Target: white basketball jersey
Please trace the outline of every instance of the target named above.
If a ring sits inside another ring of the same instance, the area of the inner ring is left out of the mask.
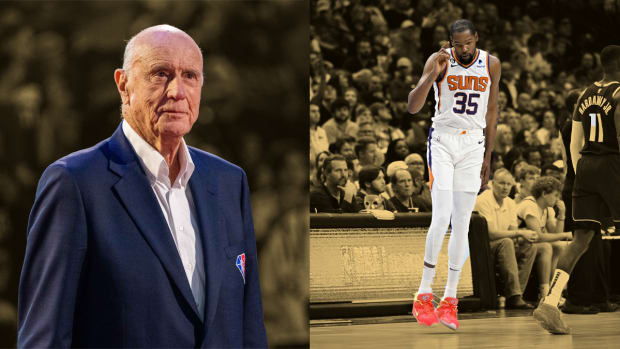
[[[435,115],[432,119],[433,125],[464,129],[482,129],[486,127],[486,114],[491,85],[491,78],[489,64],[489,56],[486,51],[477,49],[471,62],[467,65],[460,63],[452,47],[445,50],[451,55],[443,72],[434,83],[435,98],[436,102]]]

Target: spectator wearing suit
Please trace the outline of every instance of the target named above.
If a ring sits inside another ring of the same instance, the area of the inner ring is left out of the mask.
[[[537,233],[531,230],[523,229],[518,229],[517,210],[516,204],[508,196],[515,181],[508,170],[501,168],[494,172],[492,189],[488,189],[478,196],[475,209],[487,220],[490,250],[495,260],[503,288],[502,293],[507,299],[506,308],[529,309],[534,307],[523,301],[522,296],[527,284],[536,255],[536,247],[532,244],[537,238]]]
[[[340,155],[332,155],[324,160],[322,173],[324,178],[320,188],[311,190],[310,195],[310,212],[313,213],[325,212],[330,213],[354,213],[360,211],[354,203],[345,200],[345,192],[342,188],[345,186],[348,176],[348,171],[346,159]]]
[[[419,212],[419,208],[414,205],[412,194],[413,196],[413,182],[410,171],[404,169],[397,169],[391,177],[390,181],[394,195],[390,200],[397,211],[402,213],[413,212]]]

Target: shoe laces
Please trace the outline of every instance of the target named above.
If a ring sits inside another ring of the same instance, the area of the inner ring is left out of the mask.
[[[451,304],[453,303],[443,300],[445,301],[442,301],[440,306],[443,308],[446,308],[450,310],[450,311],[455,313],[458,312],[458,306],[455,304]]]

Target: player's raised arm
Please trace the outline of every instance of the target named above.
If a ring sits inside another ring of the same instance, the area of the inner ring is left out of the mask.
[[[489,180],[491,153],[493,149],[496,131],[496,127],[498,116],[498,107],[499,83],[501,76],[501,61],[496,57],[489,54],[489,59],[491,79],[491,83],[486,115],[485,116],[486,121],[485,136],[485,151],[481,173],[481,178],[482,180],[481,187],[484,188]]]
[[[449,43],[445,42],[442,46],[440,50],[432,54],[427,60],[424,67],[423,73],[415,88],[408,94],[408,112],[415,115],[423,106],[429,91],[432,87],[433,83],[444,69],[450,57],[450,55],[444,50],[449,47]]]

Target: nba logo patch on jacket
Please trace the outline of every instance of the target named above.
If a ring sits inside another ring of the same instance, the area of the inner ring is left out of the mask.
[[[236,265],[240,272],[243,279],[245,285],[245,253],[241,253],[243,254],[238,255],[236,259]]]

